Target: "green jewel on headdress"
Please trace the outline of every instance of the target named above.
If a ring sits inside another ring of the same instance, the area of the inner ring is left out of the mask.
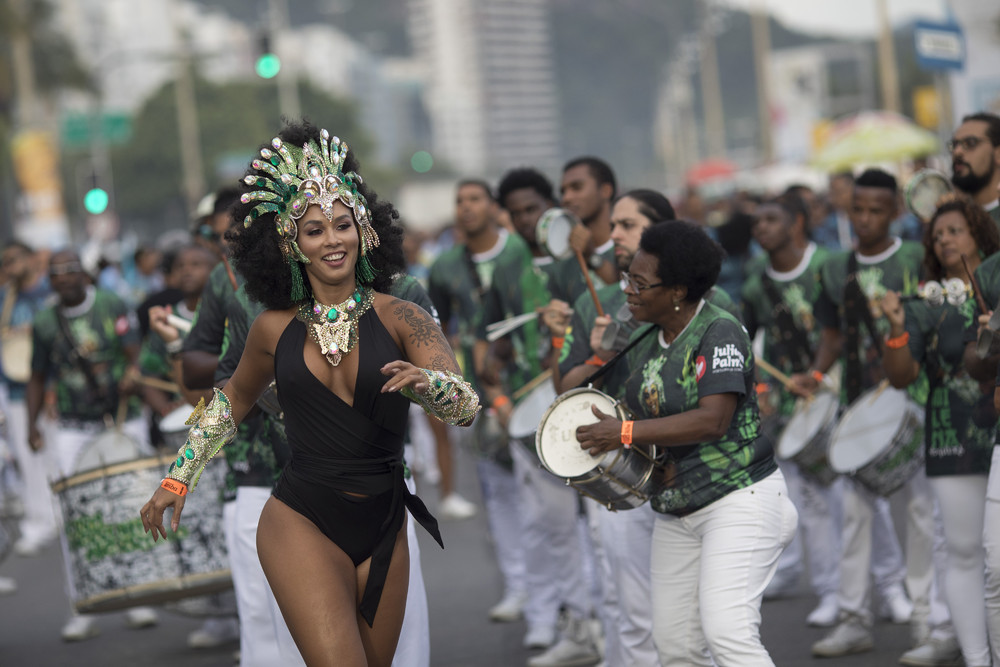
[[[371,213],[366,200],[358,191],[358,185],[364,181],[354,172],[344,172],[343,167],[348,151],[347,144],[324,129],[320,132],[319,144],[311,140],[301,147],[287,145],[278,137],[271,140],[272,150],[265,148],[260,151],[260,158],[253,160],[252,166],[258,173],[245,176],[243,180],[248,187],[257,188],[240,196],[243,203],[259,202],[244,219],[244,225],[248,227],[262,215],[273,212],[282,251],[289,262],[309,263],[297,244],[297,222],[312,204],[319,205],[328,219],[333,220],[333,203],[338,200],[352,210],[360,230],[360,263],[370,249],[379,246],[379,238],[372,226]]]

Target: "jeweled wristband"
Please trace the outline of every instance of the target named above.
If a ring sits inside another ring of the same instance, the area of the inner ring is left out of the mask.
[[[193,493],[202,472],[207,464],[232,437],[236,431],[236,425],[232,417],[231,404],[228,398],[221,390],[216,388],[213,399],[206,407],[203,398],[185,424],[193,426],[184,445],[179,449],[175,462],[171,464],[166,477],[186,485]]]

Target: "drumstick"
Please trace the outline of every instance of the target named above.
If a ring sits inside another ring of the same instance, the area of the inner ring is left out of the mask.
[[[990,312],[982,296],[981,289],[973,273],[969,269],[966,257],[963,253],[961,257],[965,270],[969,278],[972,289],[978,306],[983,314]]]
[[[605,313],[599,300],[597,294],[590,276],[588,267],[580,251],[576,249],[575,253],[582,271],[587,286],[595,305],[598,316],[603,317]]]
[[[758,366],[763,370],[771,375],[776,379],[779,380],[786,389],[792,390],[796,388],[796,386],[789,376],[786,375],[777,368],[762,358],[758,358],[756,361]]]
[[[158,378],[145,376],[140,376],[136,378],[137,382],[154,388],[173,393],[179,393],[180,389],[179,385],[173,382],[166,381]]]
[[[166,316],[167,323],[182,332],[185,333],[189,332],[192,326],[191,322],[172,313],[171,313]]]
[[[511,394],[511,399],[515,402],[548,380],[552,375],[552,369],[547,369],[520,388]]]

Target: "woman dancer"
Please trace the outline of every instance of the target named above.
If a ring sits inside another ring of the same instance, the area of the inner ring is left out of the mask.
[[[246,224],[231,234],[231,251],[250,295],[269,307],[252,325],[238,370],[208,405],[191,416],[194,427],[163,482],[141,512],[144,527],[156,538],[166,536],[162,515],[173,507],[171,526],[176,532],[188,489],[193,490],[205,464],[229,438],[269,383],[275,379],[292,455],[262,513],[257,534],[259,558],[288,627],[307,665],[390,665],[404,614],[408,572],[405,523],[407,510],[441,543],[437,525],[420,500],[406,491],[402,453],[409,398],[447,423],[468,425],[479,409],[476,393],[461,379],[455,357],[435,321],[419,307],[384,294],[395,274],[405,271],[390,258],[400,258],[401,231],[391,223],[397,212],[362,183],[354,156],[340,139],[305,123],[286,127],[253,161],[244,178],[246,188],[233,214]]]
[[[934,214],[924,237],[926,282],[923,288],[923,299],[901,302],[898,293],[888,292],[881,305],[891,326],[883,359],[884,371],[894,387],[903,388],[918,380],[924,367],[931,388],[926,405],[925,434],[926,474],[939,503],[947,551],[947,563],[944,590],[965,664],[974,667],[991,665],[986,623],[983,534],[987,480],[995,433],[996,416],[992,404],[992,387],[985,394],[978,383],[968,375],[963,360],[966,326],[975,315],[975,302],[970,296],[969,273],[1000,246],[997,228],[982,208],[962,196],[949,196]],[[931,664],[920,660],[931,660],[954,652],[954,646],[941,646],[933,639],[904,655],[903,664]]]
[[[654,641],[663,665],[774,665],[759,638],[761,593],[775,573],[778,556],[794,535],[798,517],[767,440],[759,437],[759,418],[755,392],[754,365],[748,334],[736,318],[703,299],[719,273],[723,250],[692,223],[671,220],[646,229],[625,278],[627,301],[635,319],[653,324],[641,327],[632,335],[643,337],[629,353],[624,402],[635,416],[634,421],[620,421],[595,409],[599,422],[576,429],[581,446],[595,454],[621,448],[659,446],[666,450],[661,489],[650,501],[658,516],[653,529],[651,565]]]

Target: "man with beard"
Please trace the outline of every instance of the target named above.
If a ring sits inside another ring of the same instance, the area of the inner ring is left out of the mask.
[[[988,212],[992,219],[1000,226],[1000,202],[998,202],[998,187],[1000,187],[1000,116],[986,112],[980,112],[963,117],[961,124],[947,145],[952,157],[952,182],[958,190],[968,195]]]

